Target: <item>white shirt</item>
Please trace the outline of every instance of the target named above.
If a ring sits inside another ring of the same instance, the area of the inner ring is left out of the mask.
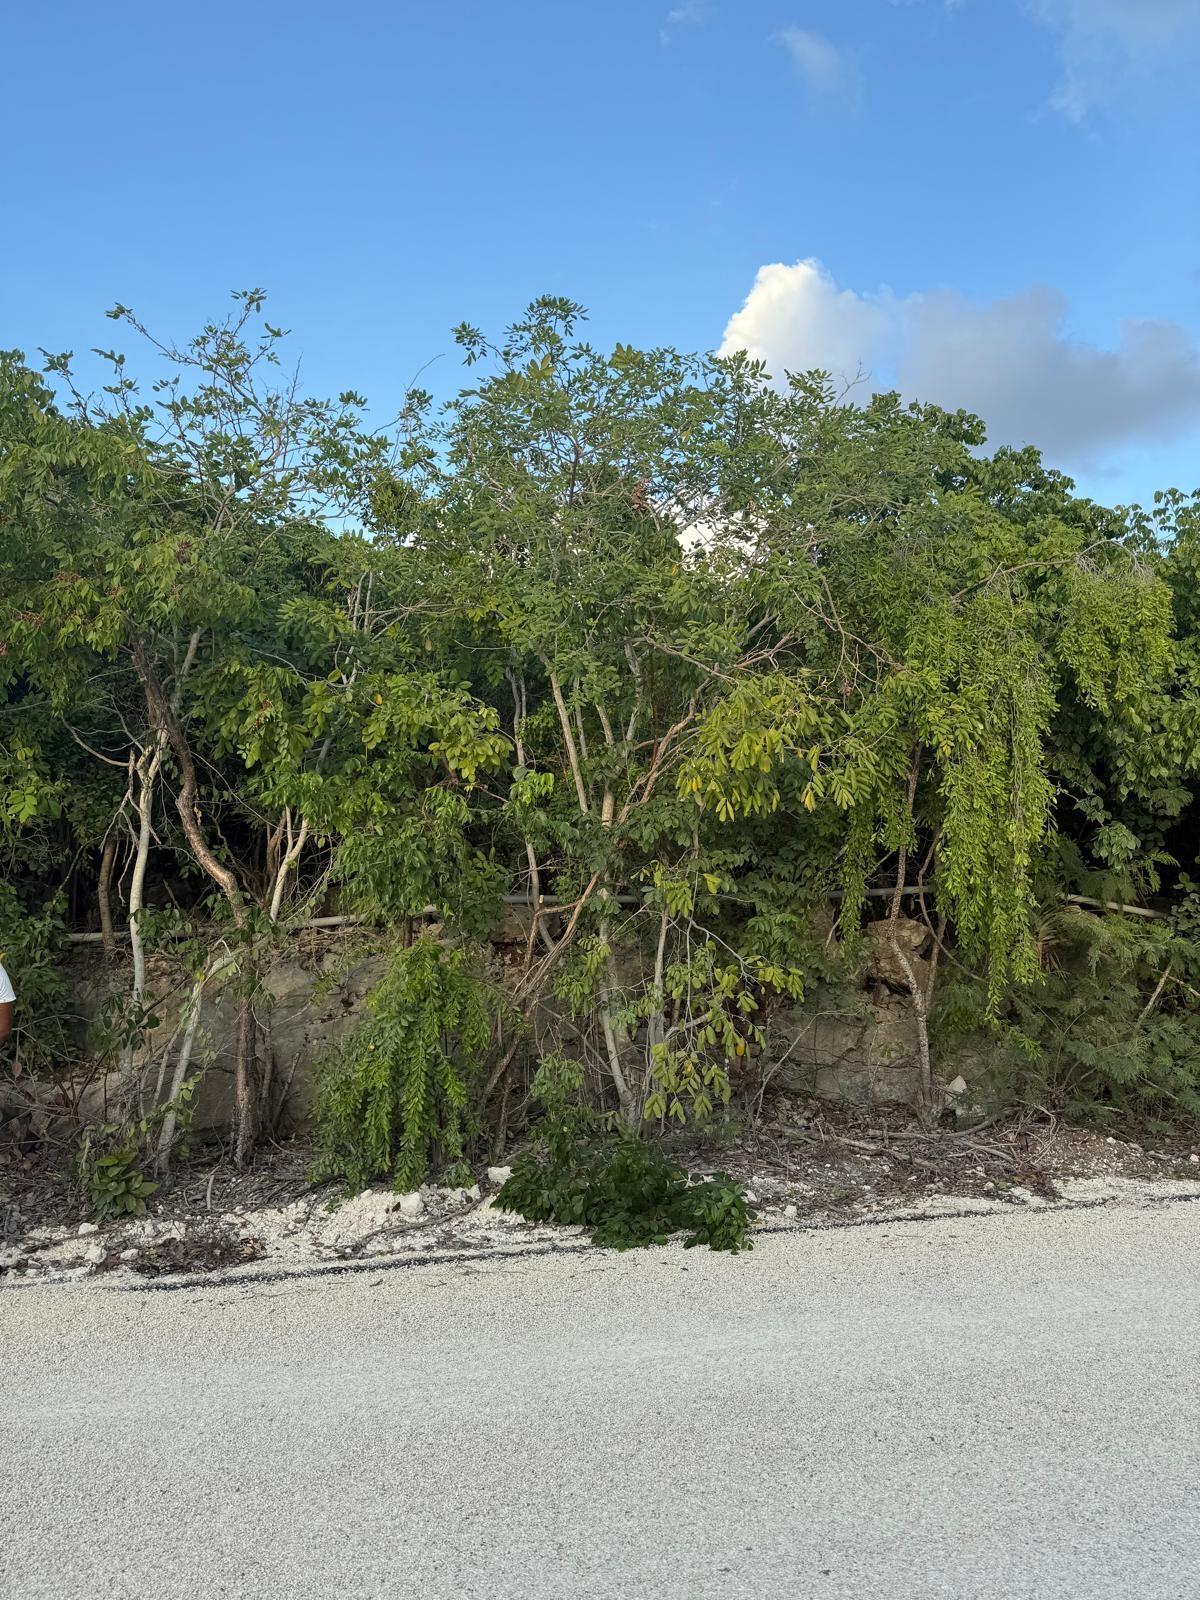
[[[0,1004],[13,1003],[16,997],[14,990],[3,965],[0,965]]]

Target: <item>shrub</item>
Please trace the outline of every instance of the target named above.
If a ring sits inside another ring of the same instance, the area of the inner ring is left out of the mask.
[[[200,1076],[194,1074],[184,1082],[173,1099],[163,1102],[136,1121],[99,1124],[85,1130],[74,1158],[74,1172],[86,1204],[97,1222],[145,1214],[147,1200],[160,1186],[146,1175],[142,1159],[153,1147],[155,1138],[169,1114],[174,1118],[174,1138],[187,1135],[193,1113],[192,1102]]]
[[[126,1142],[99,1155],[88,1141],[81,1149],[77,1165],[80,1186],[89,1209],[96,1221],[101,1222],[146,1214],[146,1201],[159,1186],[147,1178],[140,1165],[136,1145]]]
[[[498,995],[480,976],[466,948],[445,948],[427,935],[393,953],[386,974],[367,1000],[367,1015],[323,1066],[314,1111],[323,1150],[317,1175],[338,1178],[355,1192],[384,1177],[402,1192],[419,1186],[431,1164],[447,1166],[462,1161],[467,1139],[476,1131],[477,1115],[472,1099],[478,1067],[489,1043]]]
[[[1045,916],[1039,930],[1041,981],[1013,988],[994,1031],[971,1033],[971,1025],[978,1017],[978,986],[965,982],[945,987],[941,1023],[945,1050],[950,1060],[963,1045],[988,1058],[995,1095],[1002,1101],[1054,1107],[1073,1119],[1100,1122],[1133,1118],[1161,1131],[1200,1118],[1200,1019],[1195,1002],[1200,989],[1200,942],[1190,919],[1194,901],[1188,896],[1170,923],[1068,908]]]
[[[542,1065],[533,1087],[548,1109],[533,1150],[518,1157],[496,1201],[498,1207],[534,1221],[589,1227],[595,1244],[621,1250],[664,1242],[682,1232],[686,1248],[703,1245],[733,1253],[752,1247],[748,1235],[754,1215],[739,1184],[722,1175],[695,1184],[652,1143],[626,1131],[613,1133],[598,1119],[571,1105],[572,1076],[569,1064],[553,1061]]]

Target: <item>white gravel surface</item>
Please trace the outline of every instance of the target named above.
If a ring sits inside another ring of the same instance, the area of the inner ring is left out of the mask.
[[[357,1263],[343,1275],[267,1276],[195,1286],[139,1286],[125,1273],[76,1283],[28,1282],[0,1291],[4,1408],[0,1452],[0,1592],[17,1600],[332,1600],[510,1600],[641,1597],[938,1600],[1191,1600],[1200,1586],[1200,1382],[1200,1203],[1184,1198],[1150,1207],[1005,1214],[770,1235],[738,1259],[680,1250],[560,1253],[464,1262]]]
[[[17,1284],[31,1279],[84,1278],[116,1271],[159,1271],[155,1262],[177,1243],[202,1241],[214,1228],[228,1245],[227,1263],[241,1258],[255,1264],[225,1269],[239,1277],[329,1265],[356,1258],[520,1252],[584,1239],[586,1230],[532,1224],[493,1205],[497,1190],[510,1169],[491,1168],[485,1190],[429,1186],[402,1196],[389,1189],[370,1189],[348,1200],[312,1191],[283,1206],[186,1215],[155,1214],[121,1223],[36,1226],[0,1245],[0,1273]],[[1108,1205],[1153,1205],[1200,1194],[1200,1181],[1175,1177],[1151,1180],[1109,1174],[1058,1179],[1058,1199],[1049,1200],[1027,1188],[1009,1185],[1003,1193],[944,1193],[859,1195],[850,1203],[826,1203],[794,1177],[786,1183],[771,1174],[759,1174],[747,1194],[757,1208],[756,1230],[874,1224],[888,1216],[896,1219],[1009,1213],[1014,1207],[1037,1210]]]

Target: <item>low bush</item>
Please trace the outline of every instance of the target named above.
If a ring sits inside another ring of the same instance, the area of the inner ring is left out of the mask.
[[[136,1147],[126,1142],[99,1154],[89,1142],[80,1152],[77,1169],[81,1191],[93,1217],[98,1223],[145,1215],[148,1198],[157,1191],[158,1185],[147,1177],[141,1167]],[[101,1133],[116,1132],[106,1128]]]
[[[517,1158],[495,1204],[530,1221],[590,1227],[594,1244],[621,1250],[667,1242],[674,1235],[685,1234],[685,1247],[703,1246],[732,1253],[751,1248],[749,1232],[754,1216],[740,1184],[723,1174],[695,1183],[652,1142],[625,1131],[610,1132],[602,1119],[591,1117],[570,1100],[572,1084],[561,1063],[544,1064],[533,1086],[549,1112],[540,1128],[533,1149]]]

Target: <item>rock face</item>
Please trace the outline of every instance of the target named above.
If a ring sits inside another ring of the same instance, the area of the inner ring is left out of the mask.
[[[884,992],[871,1001],[865,998],[857,1009],[808,1013],[801,1011],[780,1018],[774,1026],[778,1039],[775,1053],[782,1061],[775,1081],[796,1093],[814,1092],[820,1097],[857,1103],[914,1103],[920,1090],[916,1027],[910,1003],[903,997]]]
[[[315,1070],[319,1061],[341,1043],[360,1017],[365,997],[383,974],[383,961],[377,957],[348,958],[337,947],[296,951],[273,963],[263,976],[264,998],[262,1013],[269,1023],[260,1042],[269,1079],[273,1113],[281,1130],[302,1125],[307,1118],[315,1087]],[[203,1002],[194,1066],[204,1072],[193,1106],[192,1127],[198,1133],[230,1125],[234,1109],[235,1002],[231,995],[218,993]],[[108,1097],[115,1086],[115,1075],[91,1082],[78,1106],[83,1121],[108,1120]],[[83,968],[74,986],[85,1023],[100,1015],[107,991],[106,983],[85,977]],[[149,1038],[143,1055],[151,1059],[177,1033],[177,1018],[171,1006],[163,1005],[161,1027]],[[165,968],[161,975],[162,987],[176,993],[179,984],[174,970]]]
[[[780,1038],[774,1054],[782,1063],[777,1081],[798,1093],[811,1092],[826,1098],[857,1103],[916,1103],[920,1093],[918,1037],[905,961],[919,987],[928,985],[930,934],[924,922],[901,917],[893,924],[881,920],[867,925],[863,991],[852,1000],[822,1009],[819,1003],[778,1020],[775,1028]]]
[[[867,959],[861,993],[827,1006],[809,999],[801,1009],[775,1018],[766,1064],[768,1074],[781,1086],[857,1102],[910,1102],[918,1096],[917,1041],[906,972],[894,946],[892,926],[881,920],[866,928]],[[303,1126],[309,1117],[318,1062],[340,1044],[361,1016],[365,998],[382,974],[383,960],[338,937],[309,935],[299,940],[264,971],[263,1035],[260,1042],[275,1126],[285,1131]],[[193,1107],[192,1126],[197,1133],[227,1128],[233,1117],[234,997],[220,992],[205,998],[194,1063],[204,1073]],[[115,978],[92,953],[82,953],[70,977],[83,1020],[98,1017]],[[930,936],[924,921],[900,918],[893,934],[919,985],[928,983]],[[84,1122],[109,1119],[108,1096],[116,1082],[99,1078],[84,1090],[77,1109]],[[151,1066],[178,1030],[177,1003],[163,1004],[161,1028],[148,1042],[145,1055]],[[497,936],[523,945],[528,933],[528,912],[512,908]],[[152,963],[151,992],[179,994],[179,971],[168,961],[159,969]],[[570,1049],[579,1025],[548,1001],[548,1012],[565,1047]],[[630,984],[643,976],[634,963],[628,973]],[[833,921],[827,917],[818,930],[833,935]]]

